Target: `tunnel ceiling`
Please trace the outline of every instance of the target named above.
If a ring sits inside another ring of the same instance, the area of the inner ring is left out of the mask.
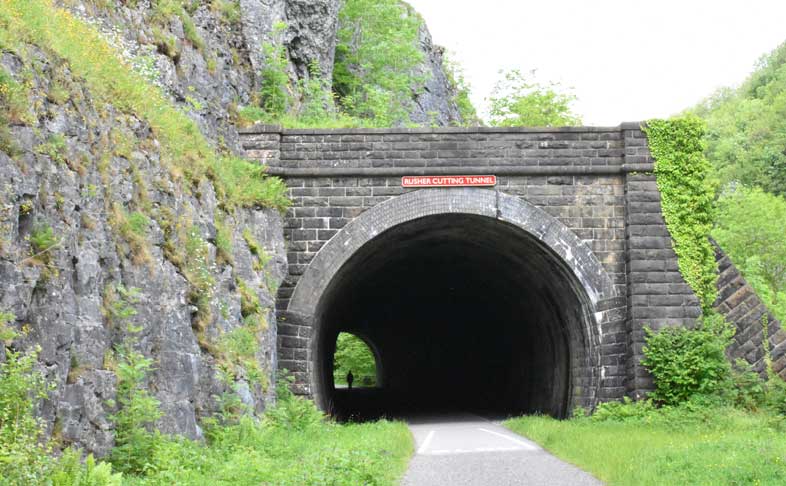
[[[541,412],[564,416],[572,393],[571,384],[581,382],[586,371],[587,321],[583,295],[561,260],[521,229],[495,219],[471,215],[452,214],[426,217],[391,228],[364,245],[337,273],[320,302],[317,317],[319,333],[316,350],[318,378],[326,406],[340,415],[369,412],[378,415],[438,408],[451,408],[498,413]],[[343,331],[354,332],[369,342],[379,357],[383,388],[372,393],[352,397],[332,387],[332,355],[337,333]]]

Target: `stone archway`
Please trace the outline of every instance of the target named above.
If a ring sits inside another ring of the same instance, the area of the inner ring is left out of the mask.
[[[488,189],[460,188],[419,190],[394,198],[367,210],[334,236],[316,255],[296,285],[286,314],[311,328],[306,338],[300,341],[306,365],[299,370],[305,388],[324,409],[332,408],[331,387],[325,378],[332,370],[328,341],[349,323],[355,331],[375,334],[390,393],[381,400],[387,403],[409,403],[429,394],[429,400],[454,395],[480,394],[471,406],[482,404],[489,376],[496,392],[505,396],[502,412],[538,411],[564,417],[573,406],[594,406],[601,379],[600,340],[609,300],[616,298],[612,281],[591,250],[567,227],[540,209],[519,198]],[[405,340],[415,342],[428,339],[441,342],[408,355]],[[455,311],[455,302],[478,302],[481,310]],[[445,315],[449,322],[437,324],[419,323],[418,318],[436,322]],[[427,375],[416,385],[409,385],[419,373]],[[441,353],[441,358],[421,359],[425,355]],[[500,361],[496,367],[483,368],[490,361]],[[446,312],[432,311],[434,306]]]

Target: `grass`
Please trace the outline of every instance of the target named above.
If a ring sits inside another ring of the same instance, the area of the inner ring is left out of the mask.
[[[212,179],[224,208],[263,206],[285,209],[288,204],[285,194],[285,186],[281,180],[265,176],[263,167],[242,159],[217,153],[200,132],[198,126],[182,110],[175,107],[158,88],[136,73],[94,28],[54,5],[51,0],[6,0],[0,3],[0,46],[21,52],[25,43],[32,43],[50,51],[67,61],[72,70],[84,80],[98,101],[112,105],[124,112],[137,115],[148,122],[161,143],[162,159],[166,164],[173,179],[183,180],[194,187],[206,178]]]
[[[221,429],[208,445],[183,440],[166,442],[157,449],[151,460],[150,473],[141,477],[124,476],[124,484],[133,485],[255,485],[265,484],[286,485],[328,485],[332,484],[383,485],[394,484],[403,474],[413,450],[411,435],[404,423],[383,421],[374,423],[339,425],[330,423],[321,423],[297,432],[290,430],[259,425],[250,419],[244,419],[237,425]]]
[[[504,425],[510,429],[537,442],[555,455],[584,469],[610,485],[782,485],[786,476],[786,424],[783,417],[724,408],[706,410],[698,415],[666,413],[620,421],[600,421],[585,417],[562,421],[540,416],[521,417],[509,420]]]

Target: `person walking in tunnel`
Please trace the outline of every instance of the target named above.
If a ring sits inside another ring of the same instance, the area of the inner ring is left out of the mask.
[[[346,380],[348,385],[348,389],[352,390],[353,380],[354,382],[354,377],[351,370],[349,370],[348,375],[347,373]]]

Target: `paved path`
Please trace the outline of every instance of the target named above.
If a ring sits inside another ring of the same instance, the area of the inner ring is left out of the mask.
[[[438,417],[413,418],[408,421],[416,442],[416,453],[402,482],[402,486],[493,486],[524,485],[571,486],[600,485],[599,481],[587,473],[556,458],[532,442],[490,421],[474,415],[463,414]]]

